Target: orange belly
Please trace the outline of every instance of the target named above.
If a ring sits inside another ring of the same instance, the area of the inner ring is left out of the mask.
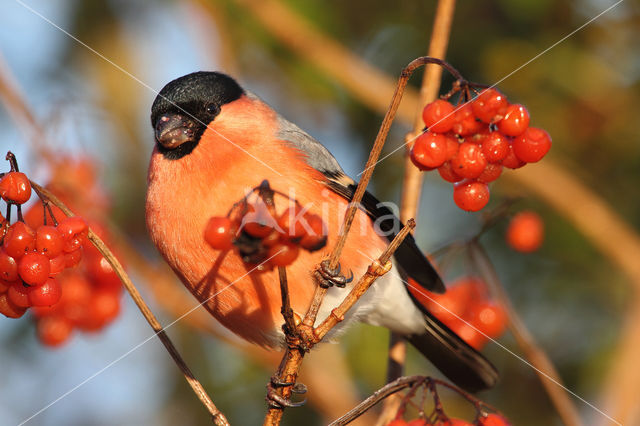
[[[221,252],[211,249],[202,238],[207,219],[215,215],[225,215],[231,206],[242,198],[248,189],[255,187],[264,179],[268,179],[273,188],[293,197],[315,214],[321,215],[327,224],[329,232],[328,244],[325,249],[312,253],[302,250],[297,260],[287,268],[292,307],[300,316],[305,313],[313,295],[315,284],[309,272],[319,263],[336,241],[347,201],[321,184],[321,174],[308,166],[298,152],[281,142],[274,143],[270,129],[257,129],[253,135],[235,135],[230,139],[248,152],[243,152],[223,138],[207,133],[192,153],[179,160],[168,160],[155,150],[150,163],[146,210],[147,224],[150,235],[160,252],[185,285],[218,321],[238,335],[257,344],[272,346],[280,343],[282,322],[279,284],[276,271],[262,272],[251,272],[252,266],[244,263],[234,251]],[[370,219],[359,210],[343,252],[341,265],[345,271],[351,269],[356,277],[364,273],[369,262],[384,249],[386,242],[375,233]],[[276,198],[278,212],[286,208],[286,200]],[[264,164],[251,157],[258,157]],[[263,144],[255,141],[271,141]]]

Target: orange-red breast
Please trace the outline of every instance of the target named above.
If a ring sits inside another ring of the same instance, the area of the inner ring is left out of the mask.
[[[156,141],[149,168],[146,207],[147,226],[151,237],[161,254],[186,286],[216,319],[233,332],[247,340],[263,346],[276,347],[283,343],[280,289],[276,271],[253,272],[235,251],[218,252],[209,247],[202,236],[206,223],[211,216],[222,215],[250,189],[267,179],[274,189],[289,194],[314,213],[323,216],[329,231],[327,248],[335,244],[345,208],[355,189],[355,182],[347,176],[326,148],[302,130],[279,115],[258,97],[243,89],[229,76],[214,72],[196,72],[169,82],[153,102],[151,119]],[[443,292],[444,288],[439,276],[409,235],[395,254],[392,271],[379,279],[349,313],[347,318],[332,332],[335,337],[352,319],[384,327],[402,334],[447,376],[461,386],[473,391],[493,386],[498,378],[495,368],[482,356],[436,319],[410,295],[405,286],[407,276],[429,291]],[[352,270],[356,277],[361,276],[402,225],[389,209],[367,193],[357,214],[341,258],[342,271]],[[311,301],[315,285],[309,274],[327,253],[323,250],[311,253],[302,250],[297,260],[287,268],[292,308],[301,316],[305,313]],[[346,289],[330,288],[319,312],[318,321],[322,321],[346,294]]]

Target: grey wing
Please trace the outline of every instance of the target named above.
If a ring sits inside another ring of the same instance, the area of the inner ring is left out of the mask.
[[[296,148],[306,155],[306,160],[309,165],[324,174],[327,186],[335,192],[350,201],[355,193],[356,182],[345,174],[335,158],[323,145],[294,124],[278,115],[279,128],[277,137],[290,143]],[[417,245],[412,235],[408,235],[397,250],[394,256],[404,275],[412,278],[423,287],[434,292],[443,293],[445,289],[443,282],[434,268]],[[372,194],[366,191],[362,201],[362,207],[387,239],[391,240],[403,226],[401,222],[384,203],[380,203]]]

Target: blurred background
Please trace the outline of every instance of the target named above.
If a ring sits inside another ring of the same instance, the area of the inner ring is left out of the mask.
[[[14,151],[24,172],[37,181],[46,183],[53,173],[51,158],[90,158],[109,201],[104,213],[147,264],[130,261],[132,277],[164,325],[197,305],[164,268],[144,229],[146,169],[154,141],[148,117],[155,93],[170,80],[195,70],[220,70],[231,74],[288,118],[324,143],[353,178],[361,171],[382,118],[382,109],[315,61],[337,64],[334,57],[314,59],[301,53],[295,31],[299,24],[332,40],[348,53],[394,79],[411,59],[426,54],[435,6],[435,1],[354,1],[289,0],[258,2],[242,0],[133,1],[113,0],[8,0],[0,19],[0,65],[23,96],[43,135],[6,107],[0,108],[0,152]],[[501,82],[498,87],[513,101],[528,106],[534,126],[546,129],[555,141],[548,159],[596,194],[635,231],[640,227],[640,131],[636,121],[640,114],[640,7],[637,2],[625,1]],[[39,344],[30,315],[17,320],[0,318],[0,356],[3,374],[0,389],[0,424],[18,424],[36,414],[28,425],[208,424],[208,417],[161,345],[153,334],[126,293],[118,319],[99,333],[78,333],[64,346],[52,350]],[[629,277],[581,232],[572,221],[514,178],[507,177],[494,184],[489,209],[511,196],[522,196],[513,209],[533,209],[544,217],[547,237],[541,250],[528,256],[509,250],[504,241],[505,223],[500,222],[481,237],[515,307],[559,371],[569,389],[597,406],[604,403],[614,367],[637,371],[637,365],[619,366],[622,331],[635,294]],[[603,0],[498,0],[457,4],[447,58],[469,80],[492,85],[615,3]],[[247,348],[198,311],[173,325],[168,332],[216,403],[233,424],[258,424],[263,419],[265,386],[278,359]],[[302,367],[312,394],[338,392],[346,403],[357,402],[385,383],[387,330],[356,325],[338,345],[324,345],[334,361],[308,359]],[[491,343],[484,351],[502,373],[500,385],[480,397],[500,409],[517,425],[561,424],[533,370],[507,351]],[[462,212],[453,203],[450,185],[430,173],[425,179],[416,234],[421,247],[428,251],[473,236],[481,226],[480,215]],[[370,189],[381,199],[399,202],[404,163],[402,145],[411,122],[396,123],[384,150],[392,154],[378,166]],[[317,395],[303,408],[286,410],[283,424],[321,424],[335,415]],[[439,374],[411,348],[407,368],[409,374]],[[574,399],[586,424],[600,423],[606,419],[590,406]],[[445,274],[450,280],[470,272],[463,256]],[[518,355],[522,353],[508,332],[499,342]],[[312,387],[321,369],[335,382]],[[380,87],[369,86],[372,96],[390,98]],[[449,89],[452,80],[445,75],[442,94]],[[454,398],[448,404],[454,414],[460,401]],[[415,88],[420,84],[420,72],[410,82]]]

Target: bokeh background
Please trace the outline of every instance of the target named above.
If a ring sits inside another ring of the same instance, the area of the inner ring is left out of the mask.
[[[161,262],[147,237],[144,224],[145,172],[154,141],[148,117],[155,94],[169,80],[196,70],[222,70],[233,75],[288,118],[325,143],[352,177],[361,171],[381,119],[381,110],[344,85],[343,81],[291,47],[292,42],[265,23],[265,15],[287,9],[298,21],[282,16],[279,26],[285,34],[302,22],[338,43],[349,53],[393,78],[412,58],[426,54],[435,6],[435,1],[352,1],[288,0],[262,2],[242,0],[133,1],[113,0],[6,0],[0,19],[0,64],[13,79],[45,134],[37,139],[53,154],[92,158],[111,201],[111,209],[105,213],[154,270],[182,292],[180,284],[163,271]],[[640,132],[637,119],[640,115],[640,5],[625,1],[502,81],[498,86],[508,97],[529,107],[533,125],[547,129],[555,141],[548,160],[585,185],[636,231],[640,226]],[[123,311],[113,325],[97,335],[78,334],[62,348],[51,350],[38,344],[31,319],[0,319],[0,425],[19,424],[44,408],[27,425],[208,424],[207,416],[156,338],[148,340],[152,332],[126,294]],[[526,256],[512,251],[504,243],[505,222],[497,225],[481,237],[517,310],[558,369],[568,388],[605,411],[607,396],[615,368],[627,368],[632,376],[638,365],[618,365],[624,320],[638,307],[630,278],[562,214],[516,179],[505,177],[492,187],[491,209],[513,195],[522,197],[512,209],[534,208],[546,219],[546,240],[541,251]],[[603,0],[496,0],[458,3],[447,58],[470,80],[492,85],[615,3]],[[233,424],[259,424],[265,412],[264,390],[275,360],[207,333],[215,324],[200,316],[201,321],[180,320],[168,330],[197,376]],[[360,400],[385,383],[387,331],[373,327],[355,326],[339,345],[329,345],[333,363],[311,362],[306,367],[343,380],[311,387],[311,393],[341,393]],[[503,348],[489,343],[484,352],[503,374],[500,385],[480,396],[507,414],[516,425],[561,424],[533,370]],[[420,246],[429,251],[474,235],[480,228],[480,215],[461,212],[453,203],[450,185],[429,174],[424,182],[417,234]],[[52,172],[28,126],[22,126],[0,107],[0,153],[11,149],[18,157],[23,171],[43,183]],[[195,305],[195,298],[173,307],[174,296],[136,268],[132,277],[165,325]],[[370,187],[379,198],[398,202],[403,172],[402,148],[379,164]],[[305,408],[286,410],[283,424],[321,424],[330,415],[313,399]],[[390,153],[401,146],[411,123],[395,124],[385,150]],[[436,374],[428,363],[410,349],[407,373]],[[586,424],[604,423],[606,419],[591,407],[574,398]],[[446,273],[449,280],[470,272],[463,257]],[[518,355],[522,353],[508,333],[499,342]],[[640,424],[637,413],[631,413],[626,424]],[[454,414],[460,401],[447,401]],[[379,87],[371,86],[369,92],[384,96]],[[189,205],[177,206],[188,216]]]

